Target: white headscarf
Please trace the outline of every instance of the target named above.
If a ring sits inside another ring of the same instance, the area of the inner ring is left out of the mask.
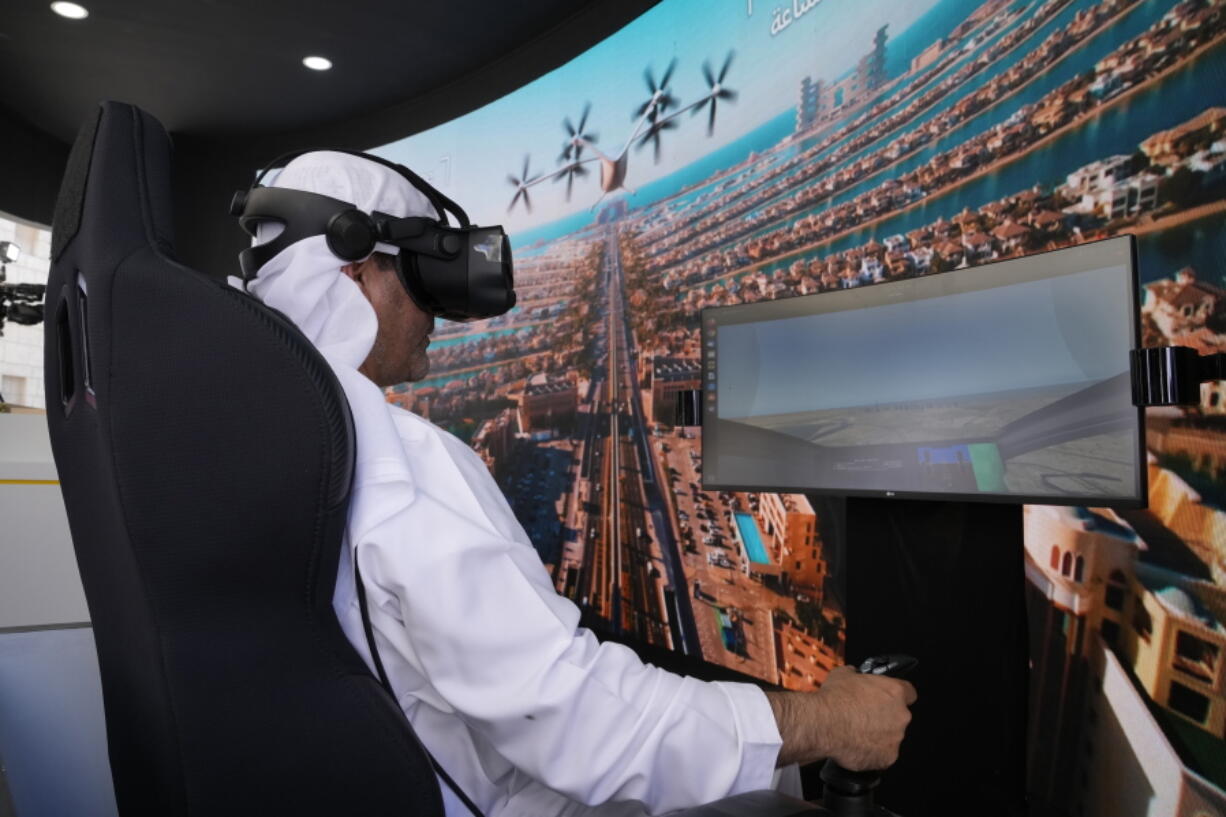
[[[413,501],[411,471],[382,390],[358,371],[373,346],[378,328],[376,313],[356,283],[340,270],[347,263],[330,252],[324,236],[314,236],[294,243],[268,261],[248,285],[249,293],[291,319],[329,363],[347,397],[356,430],[357,455],[348,526],[351,541],[361,541],[363,534]],[[277,177],[271,186],[305,190],[349,202],[364,212],[378,211],[396,217],[421,216],[438,217],[426,197],[403,177],[383,165],[345,153],[318,151],[295,158]],[[258,225],[256,244],[272,240],[283,227],[273,221]],[[379,243],[374,250],[395,254],[399,248]],[[231,284],[242,287],[239,280],[231,277]]]

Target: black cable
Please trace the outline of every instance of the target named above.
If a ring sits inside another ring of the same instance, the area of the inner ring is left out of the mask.
[[[353,562],[356,588],[359,601],[362,621],[366,639],[379,681],[394,701],[397,701],[376,646],[367,604],[365,590],[358,564],[356,548]],[[409,730],[417,744],[426,755],[435,771],[475,817],[484,817],[484,815],[468,796],[464,793],[423,744],[409,724]]]

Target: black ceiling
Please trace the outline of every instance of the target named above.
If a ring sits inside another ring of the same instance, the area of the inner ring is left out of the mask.
[[[427,95],[446,103],[447,118],[509,91],[507,81],[524,82],[574,56],[653,4],[644,0],[493,0],[458,2],[406,0],[81,0],[91,14],[78,22],[51,13],[48,0],[8,0],[0,26],[0,107],[33,128],[66,144],[100,99],[118,99],[142,106],[159,117],[172,133],[219,139],[338,128]],[[303,56],[324,55],[335,63],[331,72],[313,72],[301,65]],[[464,79],[484,73],[488,88],[465,86]],[[449,98],[445,90],[454,85],[460,98]],[[490,72],[498,64],[508,70]]]

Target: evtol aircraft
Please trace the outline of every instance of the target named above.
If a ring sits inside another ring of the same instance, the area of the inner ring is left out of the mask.
[[[589,173],[588,164],[599,161],[601,194],[594,207],[608,194],[620,189],[635,192],[625,185],[631,146],[641,149],[650,143],[653,147],[654,162],[659,162],[661,133],[678,127],[677,118],[686,113],[696,115],[705,108],[708,113],[707,136],[714,132],[717,108],[720,101],[735,102],[738,93],[724,84],[735,53],[730,50],[717,74],[708,60],[703,62],[702,72],[709,89],[708,93],[693,103],[677,109],[679,101],[669,90],[669,84],[676,67],[676,59],[672,60],[657,83],[650,66],[644,70],[644,79],[650,94],[649,98],[636,108],[632,116],[635,126],[616,155],[605,154],[596,146],[597,134],[585,132],[592,104],[587,102],[576,126],[568,116],[561,123],[567,135],[557,162],[563,166],[552,172],[530,175],[530,155],[526,155],[520,175],[509,174],[507,180],[516,189],[507,210],[512,210],[521,200],[527,210],[531,212],[530,188],[545,181],[567,179],[566,199],[570,200],[575,177],[585,178]],[[595,155],[583,158],[584,149]]]

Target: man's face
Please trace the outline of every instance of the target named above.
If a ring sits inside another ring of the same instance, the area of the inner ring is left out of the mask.
[[[434,318],[419,308],[402,285],[394,269],[381,267],[373,256],[360,263],[347,265],[343,269],[359,286],[374,308],[378,321],[378,330],[373,348],[359,370],[383,389],[404,382],[422,380],[429,372],[429,361],[427,355],[429,335],[434,330]]]

